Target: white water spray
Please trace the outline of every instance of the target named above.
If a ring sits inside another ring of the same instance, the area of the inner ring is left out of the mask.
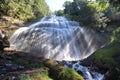
[[[43,57],[48,58],[59,61],[65,60],[68,61],[74,61],[83,59],[87,57],[92,54],[95,50],[101,47],[102,45],[100,41],[95,35],[96,35],[94,31],[90,30],[89,29],[80,27],[78,23],[74,21],[70,21],[63,17],[52,16],[48,16],[46,17],[45,17],[38,22],[28,27],[23,27],[19,29],[11,36],[10,40],[11,48],[16,49],[14,50],[20,51],[27,52],[34,55],[38,57]]]
[[[81,73],[83,76],[85,80],[103,80],[104,79],[104,75],[95,71],[93,71],[88,68],[84,66],[80,65],[80,61],[73,62],[69,61],[65,61],[63,62],[59,62],[60,64],[67,68],[71,68],[76,70],[77,72],[81,72]]]

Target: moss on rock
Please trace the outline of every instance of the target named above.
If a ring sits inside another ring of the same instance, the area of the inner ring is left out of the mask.
[[[38,68],[43,71],[44,71],[43,76],[45,73],[45,79],[39,79],[40,80],[47,80],[46,76],[47,75],[49,79],[48,80],[50,80],[50,78],[56,80],[84,80],[84,78],[74,70],[72,69],[67,69],[59,64],[55,61],[48,59],[42,58],[38,58],[28,54],[29,55],[25,56],[27,55],[21,52],[16,52],[12,54],[13,59],[15,62],[25,66],[29,68],[29,67],[32,68]],[[35,78],[34,77],[34,74],[33,76],[33,77],[32,77],[28,74],[29,75],[21,76],[22,79],[27,78],[25,79],[29,80],[29,78]],[[37,78],[34,79],[38,79],[39,75],[40,76],[41,76],[40,74],[36,74]]]
[[[45,59],[43,62],[43,64],[49,68],[50,76],[54,78],[56,80],[84,80],[84,78],[74,70],[72,69],[67,69],[60,65],[54,61],[49,59]]]
[[[78,73],[77,74],[75,70],[71,69],[64,69],[64,70],[60,72],[59,76],[59,80],[84,80],[82,76],[81,77]]]
[[[31,73],[33,74],[28,74],[20,76],[19,75],[19,80],[54,80],[52,79],[47,75],[43,73]]]

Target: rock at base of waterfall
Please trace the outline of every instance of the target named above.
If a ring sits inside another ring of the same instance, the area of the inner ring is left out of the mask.
[[[88,59],[83,60],[81,64],[87,66],[97,67],[97,71],[105,74],[105,80],[119,80],[120,78],[119,79],[120,71],[120,60],[119,62],[120,58],[120,42],[114,42],[105,47],[98,50],[93,54],[87,58]]]
[[[9,47],[10,45],[8,39],[8,35],[6,31],[2,30],[0,30],[0,51],[3,51],[5,47]]]

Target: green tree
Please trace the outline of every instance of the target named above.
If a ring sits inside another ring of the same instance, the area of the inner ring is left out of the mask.
[[[39,18],[44,17],[44,16],[49,14],[50,12],[49,8],[46,3],[45,0],[1,0],[0,3],[0,14],[3,14],[0,16],[5,15],[6,15],[17,18],[24,20],[26,20],[34,18]]]
[[[120,43],[120,27],[119,27],[113,31],[111,38],[111,42],[115,41],[119,41]]]
[[[35,16],[37,17],[41,17],[39,18],[46,16],[44,15],[48,15],[50,11],[48,6],[47,5],[44,0],[35,0],[33,7],[33,11]]]
[[[73,2],[69,1],[65,1],[67,2],[64,2],[63,7],[64,5],[65,10],[64,8],[64,13],[70,13],[69,10],[70,12],[71,3]]]
[[[57,10],[59,11],[55,11],[55,14],[58,16],[65,16],[64,11],[62,10]]]
[[[110,5],[106,3],[108,2],[98,2],[94,1],[82,0],[74,0],[73,2],[69,4],[69,10],[67,10],[67,12],[68,16],[72,18],[72,19],[77,21],[81,24],[80,25],[86,26],[90,26],[93,27],[97,29],[101,29],[100,30],[104,28],[106,28],[107,24],[108,21],[109,23],[109,19],[105,16],[105,11],[108,7]],[[66,11],[66,8],[65,9]]]

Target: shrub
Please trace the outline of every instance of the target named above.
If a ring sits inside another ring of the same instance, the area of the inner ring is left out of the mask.
[[[118,27],[118,28],[114,30],[112,35],[111,38],[111,42],[115,41],[119,41],[120,43],[120,27]]]

